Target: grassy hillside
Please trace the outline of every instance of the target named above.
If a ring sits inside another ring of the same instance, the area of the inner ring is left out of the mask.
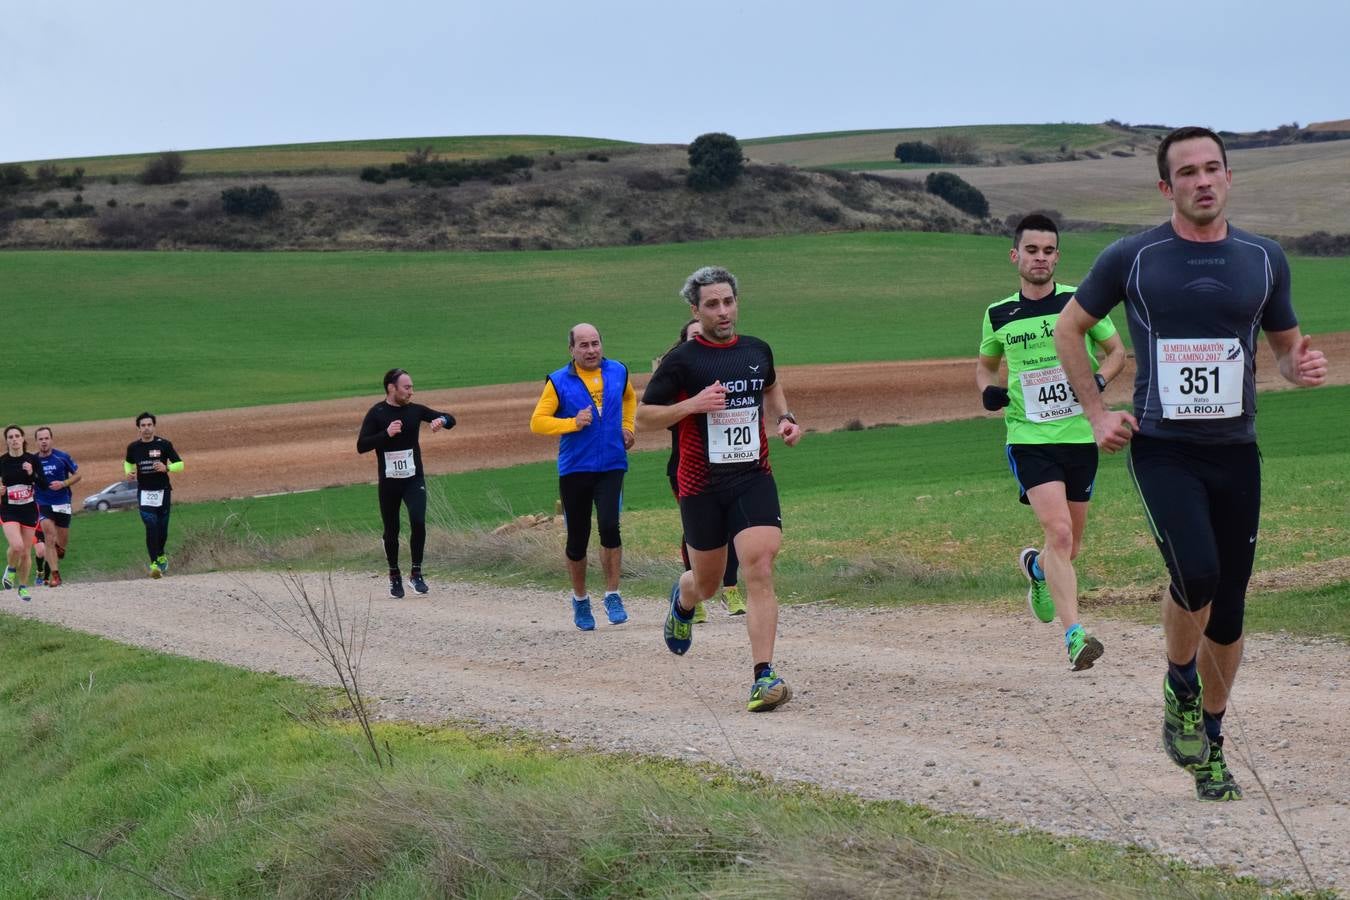
[[[700,264],[725,263],[742,279],[744,331],[770,339],[780,359],[798,364],[972,355],[986,304],[1016,287],[1005,238],[913,233],[862,233],[563,252],[390,254],[62,253],[0,253],[0,282],[32,312],[33,322],[58,321],[60,343],[71,350],[45,377],[42,411],[54,423],[125,415],[129,404],[168,412],[368,395],[372,379],[395,363],[415,371],[422,390],[533,380],[563,355],[562,335],[579,319],[597,323],[613,356],[639,365],[665,350],[688,309],[676,295],[685,276]],[[1296,259],[1292,261],[1300,320],[1310,334],[1350,329],[1342,288],[1350,279],[1350,259]],[[1068,284],[1082,277],[1111,234],[1068,235],[1059,276]]]
[[[384,165],[402,161],[409,151],[429,147],[447,159],[482,159],[516,154],[535,155],[628,147],[631,143],[598,138],[537,135],[422,137],[356,141],[341,141],[179,151],[185,160],[185,171],[189,176],[329,172],[355,172],[366,165]],[[135,154],[28,161],[19,163],[32,170],[44,164],[55,165],[66,171],[82,166],[90,178],[135,177],[158,152]]]

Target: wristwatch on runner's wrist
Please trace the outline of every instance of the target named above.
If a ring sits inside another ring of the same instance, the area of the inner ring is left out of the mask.
[[[789,421],[795,425],[797,421],[792,413],[789,411],[780,415],[777,420],[777,424],[781,424],[785,420]]]
[[[1099,390],[1099,392],[1104,392],[1107,382],[1105,378],[1099,373],[1094,373],[1094,379]]]

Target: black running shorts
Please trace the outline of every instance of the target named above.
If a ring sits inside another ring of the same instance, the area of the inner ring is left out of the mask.
[[[701,551],[714,550],[725,546],[741,531],[749,527],[762,526],[782,527],[780,506],[775,482],[771,474],[765,473],[733,487],[680,498],[679,502],[686,543],[691,548]]]
[[[1098,465],[1098,450],[1095,443],[1077,444],[1007,444],[1008,464],[1019,486],[1020,502],[1028,504],[1026,491],[1039,485],[1057,481],[1065,484],[1067,500],[1071,502],[1088,502],[1091,498]]]

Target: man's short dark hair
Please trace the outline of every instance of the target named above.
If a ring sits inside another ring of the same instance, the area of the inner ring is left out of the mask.
[[[153,424],[157,424],[157,419],[155,415],[147,411],[144,411],[136,417],[135,423],[138,428],[142,420],[149,419]]]
[[[45,430],[49,432],[49,435],[54,436],[54,433],[51,427],[44,425],[45,426],[40,426],[35,429],[35,438],[41,431]]]
[[[1171,146],[1180,141],[1202,138],[1207,138],[1212,140],[1216,143],[1220,150],[1224,168],[1228,168],[1225,145],[1221,137],[1215,132],[1208,128],[1197,126],[1186,126],[1174,130],[1165,137],[1159,145],[1157,152],[1157,164],[1160,179],[1171,186],[1171,175],[1167,155]]]
[[[397,383],[398,379],[404,375],[408,374],[403,368],[394,368],[386,372],[383,379],[383,385],[386,391],[393,385]]]
[[[1059,230],[1055,222],[1048,216],[1038,213],[1033,213],[1023,217],[1016,226],[1013,237],[1013,248],[1020,246],[1021,239],[1025,231],[1040,231],[1054,233],[1058,239]]]

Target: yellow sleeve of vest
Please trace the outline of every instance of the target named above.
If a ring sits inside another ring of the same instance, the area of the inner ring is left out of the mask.
[[[622,420],[624,429],[635,433],[635,417],[637,405],[637,397],[630,378],[626,384],[622,402]]]
[[[555,436],[579,431],[574,418],[561,418],[556,416],[559,404],[559,400],[551,380],[546,380],[543,392],[531,416],[530,428],[533,433],[548,436]]]

